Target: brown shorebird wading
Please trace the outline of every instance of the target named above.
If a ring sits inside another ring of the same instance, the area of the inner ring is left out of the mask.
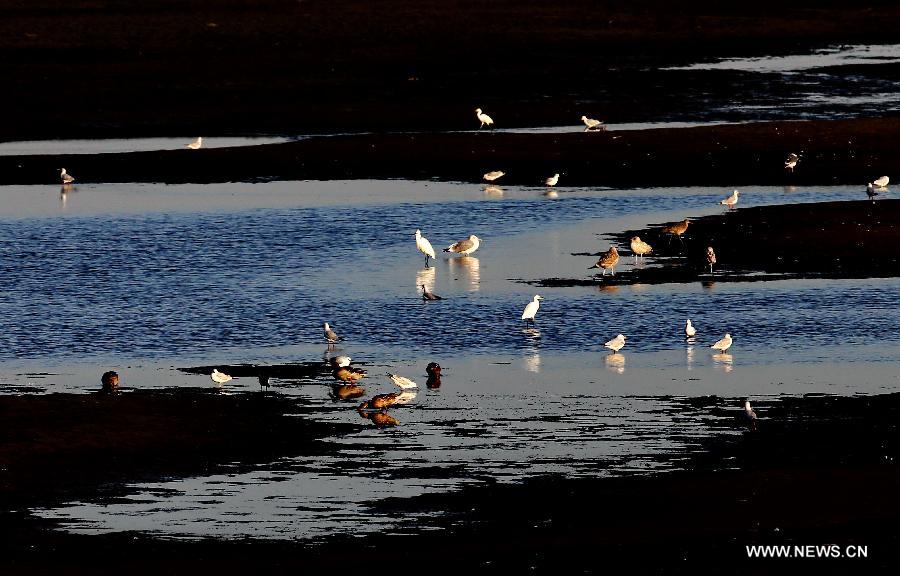
[[[595,264],[587,269],[592,269],[599,268],[603,269],[603,275],[605,275],[607,269],[611,270],[613,276],[614,274],[614,268],[619,260],[619,256],[615,246],[611,246],[609,250],[601,256]]]
[[[672,234],[679,239],[679,241],[683,243],[681,238],[686,232],[690,223],[689,219],[685,218],[682,222],[677,222],[663,228],[662,233],[669,235],[669,243],[671,239]]]

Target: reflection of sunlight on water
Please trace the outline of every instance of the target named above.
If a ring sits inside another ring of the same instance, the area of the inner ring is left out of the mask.
[[[559,197],[559,195],[557,191],[553,190],[550,190],[542,193],[543,196],[550,199],[555,199]]]
[[[715,363],[716,367],[726,373],[732,372],[733,368],[733,355],[726,353],[719,353],[712,356]]]
[[[694,359],[694,351],[693,343],[694,338],[688,339],[689,344],[686,349],[686,364],[688,370],[692,370]]]
[[[619,291],[619,285],[614,285],[602,284],[597,286],[597,291],[601,293],[614,294]]]
[[[417,271],[416,276],[416,292],[421,293],[421,288],[423,284],[429,292],[433,292],[434,288],[436,272],[435,268],[429,267]]]
[[[788,186],[784,186],[783,188],[783,192],[786,193],[792,193],[797,191],[797,187],[795,186],[790,185]]]
[[[522,362],[524,369],[530,372],[535,373],[540,373],[541,367],[541,357],[539,353],[535,352],[535,353],[523,357]]]
[[[491,185],[484,188],[484,193],[486,197],[493,198],[501,198],[504,194],[504,190],[498,186]]]
[[[815,51],[810,54],[721,59],[715,62],[706,62],[668,68],[670,70],[731,70],[749,72],[777,73],[794,72],[832,66],[870,64],[884,64],[900,62],[900,44],[889,45],[867,45],[847,47],[831,47]]]
[[[468,283],[469,291],[478,291],[480,287],[480,263],[479,258],[472,256],[451,257],[448,261],[451,271],[457,278],[461,278]]]
[[[623,354],[619,353],[612,353],[605,356],[605,364],[608,369],[619,374],[623,374],[625,370],[625,358]]]

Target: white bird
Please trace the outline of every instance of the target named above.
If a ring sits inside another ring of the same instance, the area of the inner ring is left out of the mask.
[[[887,176],[883,176],[873,181],[874,186],[878,188],[883,188],[887,186],[889,182],[889,177]]]
[[[68,174],[65,168],[61,168],[60,176],[63,184],[69,184],[74,182],[75,178],[70,174]]]
[[[429,258],[434,259],[435,257],[435,252],[429,240],[420,234],[421,232],[418,228],[415,232],[416,246],[419,251],[426,255],[426,262],[425,260],[426,269],[429,265]]]
[[[532,301],[528,304],[526,306],[523,312],[521,319],[527,323],[529,320],[533,323],[540,306],[540,301],[544,299],[539,295],[535,295]]]
[[[484,180],[492,182],[500,178],[505,175],[505,172],[499,170],[487,172],[483,176]]]
[[[784,164],[785,169],[793,172],[794,168],[797,164],[799,160],[799,156],[793,153],[790,153],[787,158]]]
[[[475,111],[477,119],[481,122],[479,129],[484,128],[482,127],[486,125],[491,126],[495,123],[492,118],[486,114],[484,114],[480,108],[476,108]]]
[[[331,359],[332,365],[339,368],[342,367],[348,367],[351,362],[351,357],[343,355],[337,356]]]
[[[404,390],[418,388],[418,384],[410,379],[397,375],[388,373],[388,375],[392,382],[399,387]]]
[[[446,252],[456,253],[465,256],[475,252],[480,246],[480,239],[475,235],[470,235],[467,239],[461,240],[452,244],[442,251]]]
[[[555,173],[554,175],[550,177],[545,180],[545,184],[548,186],[554,186],[558,183],[560,175],[559,173]]]
[[[717,260],[715,252],[712,246],[708,246],[706,256],[707,262],[710,268],[710,275],[713,271],[713,267],[717,262]]]
[[[744,410],[746,418],[752,421],[759,419],[756,413],[752,408],[749,399],[745,401],[744,406]]]
[[[232,380],[232,376],[221,372],[214,368],[210,376],[212,381],[217,384],[222,384],[231,380]]]
[[[737,204],[738,200],[739,190],[733,190],[733,193],[728,197],[720,201],[720,204],[728,207],[729,209],[735,207],[733,206]]]
[[[693,338],[696,334],[696,328],[692,325],[692,321],[689,319],[687,319],[684,331],[686,338]]]
[[[714,349],[718,350],[724,353],[726,351],[731,347],[733,341],[730,333],[726,333],[724,337],[711,346],[710,347]]]
[[[185,145],[186,148],[194,150],[200,149],[202,146],[202,137],[198,137],[196,140],[190,143]]]
[[[602,127],[603,124],[604,123],[598,120],[589,118],[584,115],[581,118],[582,122],[586,125],[585,131],[593,130],[599,127]]]
[[[330,326],[328,322],[325,322],[323,326],[324,332],[324,337],[331,345],[344,339],[338,335]]]
[[[635,236],[630,239],[630,247],[634,255],[636,262],[639,255],[643,259],[644,255],[651,253],[653,250],[651,246],[647,243],[641,240],[640,236]]]
[[[618,334],[616,337],[608,341],[603,345],[608,348],[609,348],[615,352],[618,352],[624,347],[626,338],[623,334]]]

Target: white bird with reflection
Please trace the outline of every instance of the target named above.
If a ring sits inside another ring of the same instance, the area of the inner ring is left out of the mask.
[[[526,322],[530,321],[533,323],[540,306],[540,301],[544,299],[539,295],[535,295],[532,301],[528,304],[526,306],[521,317],[522,320]]]
[[[60,168],[60,174],[61,182],[64,184],[70,184],[76,180],[71,174],[67,173],[66,168]]]
[[[688,318],[684,330],[686,338],[693,338],[696,334],[696,328],[692,325],[692,321]]]
[[[416,228],[415,235],[416,245],[418,250],[426,256],[425,266],[429,267],[429,258],[434,259],[436,258],[434,250],[429,240],[422,235],[420,230]]]
[[[233,379],[230,375],[220,372],[214,368],[210,376],[211,380],[218,385],[223,384]]]
[[[391,381],[400,388],[404,390],[418,388],[418,384],[415,382],[405,377],[394,374],[389,373],[388,375]]]
[[[612,350],[617,353],[625,346],[626,337],[622,334],[618,334],[616,337],[606,342],[604,346]]]
[[[890,180],[888,176],[883,176],[873,181],[874,186],[878,188],[886,188]]]
[[[552,176],[547,178],[545,181],[546,186],[552,187],[557,185],[556,184],[558,183],[560,175],[559,173],[556,173]]]
[[[505,175],[505,172],[498,170],[488,172],[483,175],[483,179],[487,181],[492,182],[500,178]]]
[[[729,349],[732,345],[733,341],[730,333],[726,333],[724,337],[712,345],[711,344],[710,348],[718,350],[723,353]]]
[[[730,209],[734,207],[738,203],[739,191],[737,190],[733,190],[732,194],[728,197],[720,201],[720,204],[726,206]]]
[[[471,235],[466,239],[460,240],[452,244],[443,250],[445,252],[455,253],[463,256],[467,256],[475,252],[480,247],[480,239],[475,235]]]

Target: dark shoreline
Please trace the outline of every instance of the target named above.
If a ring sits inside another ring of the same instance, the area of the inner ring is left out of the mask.
[[[686,410],[709,413],[710,426],[719,431],[696,453],[675,455],[685,470],[679,472],[574,479],[548,475],[512,485],[486,483],[457,492],[380,502],[379,509],[402,518],[407,512],[431,512],[427,530],[401,529],[400,533],[362,536],[337,535],[316,542],[156,538],[134,533],[82,536],[55,531],[52,524],[9,512],[0,515],[7,536],[3,542],[3,572],[10,574],[54,573],[63,569],[67,574],[158,573],[182,574],[197,573],[237,574],[263,570],[270,574],[348,572],[384,565],[396,573],[419,573],[425,568],[434,573],[602,573],[612,566],[630,567],[640,573],[720,573],[723,565],[732,573],[767,573],[796,569],[799,561],[748,559],[743,546],[757,544],[868,545],[869,556],[866,560],[828,559],[815,560],[816,571],[862,569],[868,574],[895,565],[900,537],[894,526],[900,507],[895,488],[898,477],[900,394],[849,397],[820,396],[786,397],[756,404],[761,420],[755,429],[746,427],[735,399],[704,397],[683,400]]]

